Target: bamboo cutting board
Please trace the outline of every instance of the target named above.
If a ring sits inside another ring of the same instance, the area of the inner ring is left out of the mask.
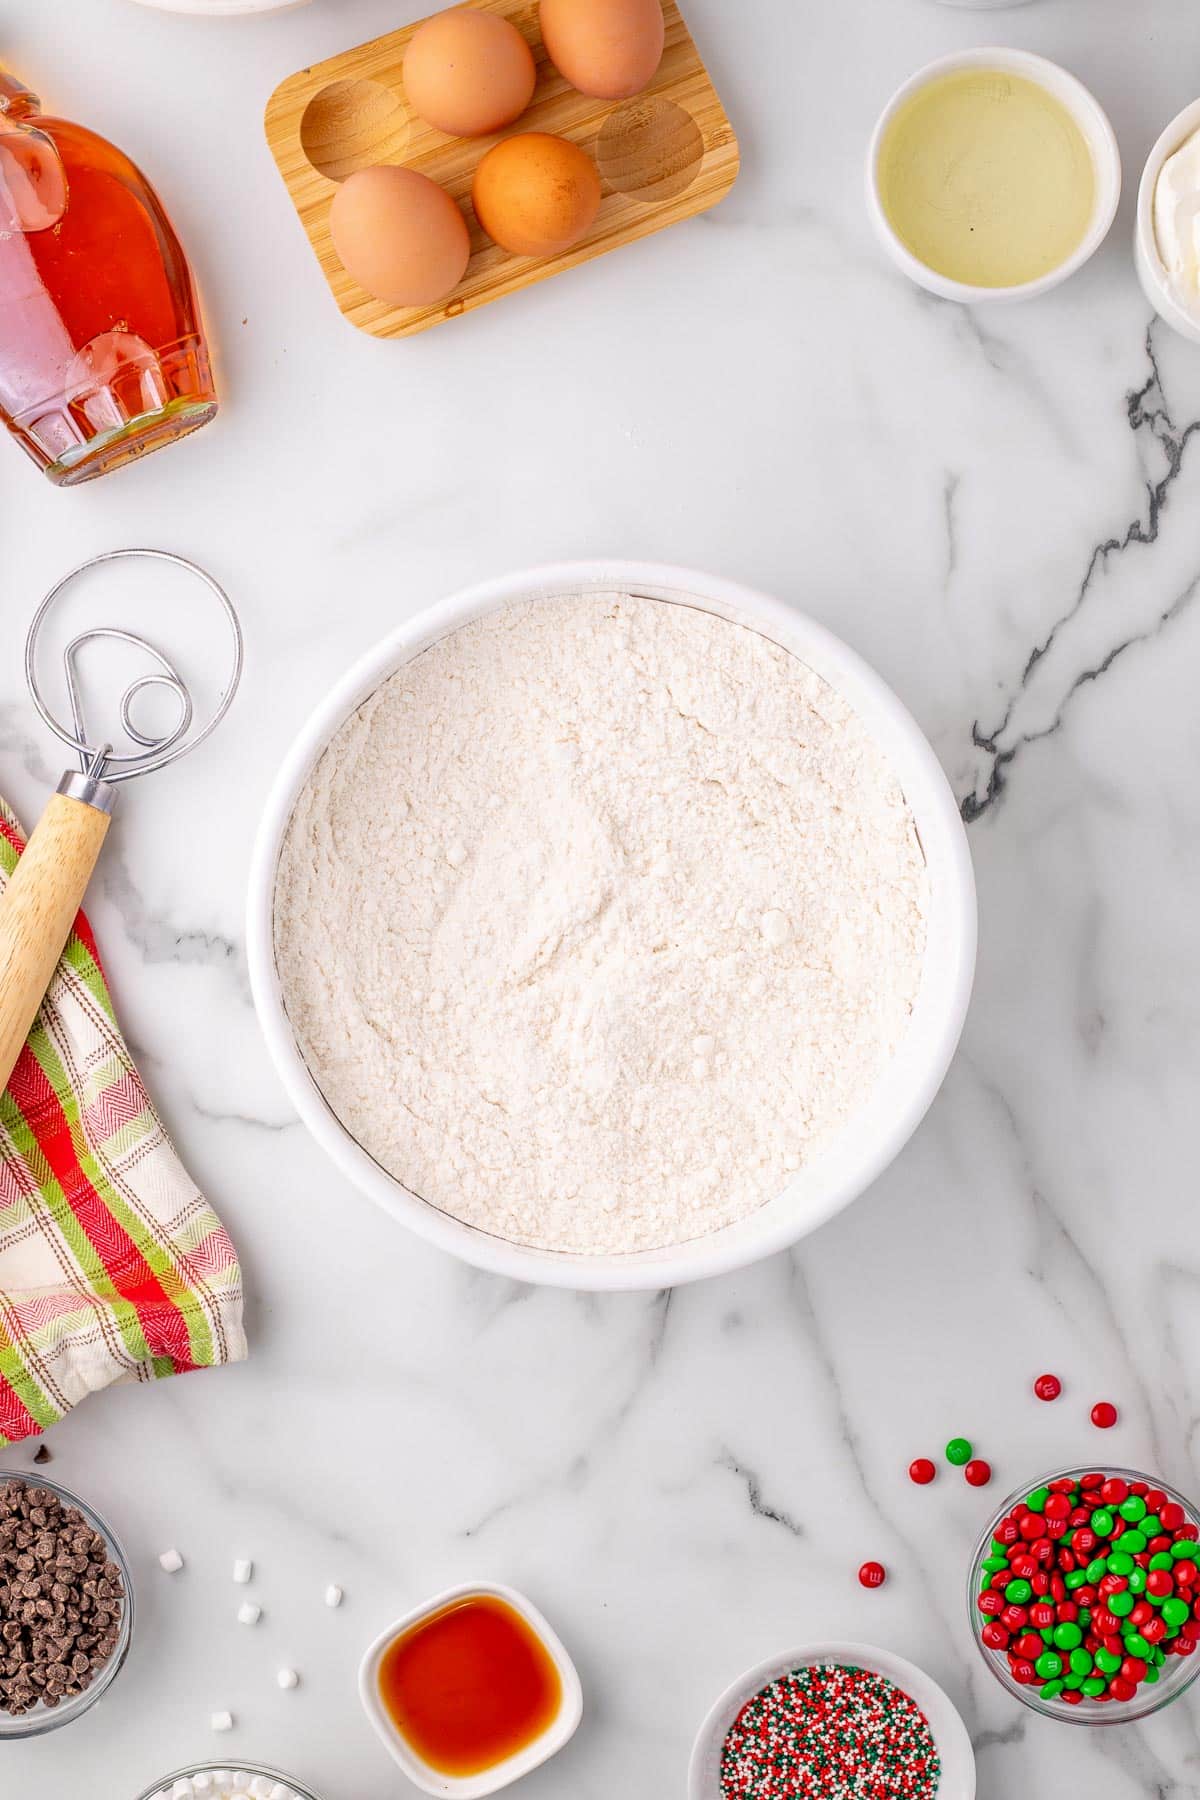
[[[540,40],[535,0],[465,0],[468,5],[508,17],[533,48],[539,76],[532,103],[522,118],[500,134],[471,140],[447,137],[416,117],[406,103],[402,78],[403,53],[422,20],[286,78],[271,97],[265,117],[267,141],[341,313],[358,328],[380,337],[408,336],[708,209],[730,191],[739,170],[736,136],[674,0],[664,0],[666,36],[663,60],[650,87],[630,102],[594,100],[575,91],[550,64]],[[342,269],[329,233],[329,211],[339,182],[355,170],[380,162],[404,164],[441,183],[461,205],[471,231],[472,257],[459,288],[433,306],[400,308],[370,296]],[[589,235],[562,256],[546,259],[514,257],[487,239],[475,219],[469,196],[477,162],[498,138],[524,131],[547,131],[573,140],[595,157],[604,188],[600,212]]]

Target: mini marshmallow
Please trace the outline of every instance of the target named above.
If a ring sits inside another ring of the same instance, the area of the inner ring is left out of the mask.
[[[344,1596],[344,1591],[340,1585],[330,1584],[325,1591],[325,1604],[332,1609],[341,1606]]]
[[[234,1583],[241,1585],[247,1584],[252,1580],[254,1563],[248,1559],[239,1559],[234,1562],[232,1576]]]
[[[187,1778],[180,1778],[175,1784],[171,1791],[171,1800],[194,1800],[195,1790],[193,1782]]]
[[[251,1781],[249,1791],[253,1800],[270,1800],[270,1795],[273,1784],[271,1780],[261,1775],[256,1777]]]
[[[277,1684],[283,1690],[293,1690],[299,1685],[299,1677],[296,1669],[285,1667],[279,1670],[277,1674]]]
[[[213,1732],[226,1732],[232,1730],[234,1722],[232,1713],[226,1710],[212,1712],[210,1723]]]
[[[237,1615],[238,1621],[244,1625],[250,1626],[257,1625],[262,1615],[262,1609],[257,1603],[246,1601],[239,1607]]]
[[[160,1566],[166,1573],[173,1574],[178,1572],[184,1567],[184,1559],[177,1549],[171,1548],[160,1554],[159,1559]]]

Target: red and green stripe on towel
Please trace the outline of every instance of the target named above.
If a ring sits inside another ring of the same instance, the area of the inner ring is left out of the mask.
[[[244,1358],[241,1276],[235,1250],[216,1213],[190,1180],[155,1112],[121,1034],[89,927],[82,913],[0,1105],[0,1446],[38,1434],[69,1411],[86,1394],[117,1382],[151,1379]],[[0,799],[0,891],[24,843],[13,815]]]

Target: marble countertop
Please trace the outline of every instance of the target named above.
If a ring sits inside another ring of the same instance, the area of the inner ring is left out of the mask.
[[[0,786],[29,818],[61,765],[23,695],[17,646],[33,603],[72,563],[102,548],[149,541],[197,557],[230,587],[247,627],[246,689],[217,738],[190,762],[127,793],[90,904],[124,1025],[184,1157],[227,1221],[244,1258],[253,1359],[242,1368],[95,1397],[52,1433],[50,1474],[79,1486],[117,1525],[134,1557],[139,1615],[131,1663],[105,1704],[73,1729],[0,1752],[0,1791],[23,1800],[130,1800],[160,1773],[206,1755],[276,1761],[329,1800],[390,1800],[407,1789],[359,1713],[358,1654],[387,1621],[433,1590],[474,1575],[512,1581],[554,1618],[583,1672],[588,1713],[574,1744],[521,1790],[531,1800],[654,1800],[681,1793],[690,1738],[716,1690],[752,1660],[822,1634],[872,1639],[917,1660],[950,1690],[975,1737],[982,1800],[1169,1800],[1200,1792],[1200,1699],[1186,1699],[1143,1728],[1089,1733],[1042,1721],[1008,1701],[971,1649],[961,1580],[985,1501],[953,1475],[917,1490],[905,1466],[963,1431],[995,1465],[997,1495],[1060,1456],[1141,1462],[1200,1494],[1200,1216],[1194,1203],[1200,1007],[1195,918],[1200,879],[1200,353],[1152,322],[1131,267],[1132,191],[1149,144],[1200,87],[1200,12],[1172,0],[1052,0],[986,15],[918,0],[690,0],[686,11],[743,141],[743,177],[719,211],[407,343],[360,337],[337,316],[266,150],[259,121],[282,75],[418,14],[418,0],[330,0],[262,21],[189,21],[109,0],[5,8],[4,59],[61,109],[107,132],[149,169],[170,204],[200,273],[225,402],[220,420],[186,444],[78,492],[56,492],[4,446],[0,522],[8,653],[0,666]],[[536,561],[610,553],[719,570],[784,596],[845,636],[895,687],[929,734],[963,803],[980,884],[978,987],[960,1055],[925,1125],[875,1189],[811,1240],[750,1272],[669,1295],[595,1298],[521,1288],[475,1274],[402,1233],[337,1176],[292,1116],[255,1030],[243,955],[242,893],[257,814],[284,747],[334,674],[398,620],[464,583]],[[994,40],[1034,48],[1071,65],[1111,111],[1127,165],[1127,194],[1109,243],[1079,278],[1027,308],[963,310],[910,288],[874,247],[861,201],[862,148],[881,102],[916,65],[955,46]],[[235,1624],[234,1555],[256,1559],[262,1624]],[[1120,1427],[1099,1440],[1087,1412],[1100,1396],[1121,1406]],[[1043,1367],[1067,1383],[1055,1408],[1029,1394]],[[866,1556],[892,1571],[877,1594],[854,1579]],[[237,1733],[214,1739],[208,1714],[228,1705]],[[174,1580],[155,1561],[172,1544],[188,1559]],[[275,1688],[281,1663],[302,1672],[295,1694]],[[0,1455],[0,1468],[30,1466],[26,1445]]]

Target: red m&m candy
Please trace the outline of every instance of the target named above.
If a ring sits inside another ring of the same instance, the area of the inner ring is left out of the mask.
[[[1057,1399],[1062,1391],[1062,1384],[1059,1378],[1053,1374],[1047,1373],[1039,1376],[1034,1383],[1034,1393],[1040,1400],[1048,1402]]]
[[[1109,1401],[1100,1401],[1095,1404],[1091,1411],[1091,1420],[1098,1429],[1110,1429],[1116,1424],[1118,1416],[1117,1408]]]
[[[886,1571],[883,1565],[876,1561],[868,1561],[863,1563],[858,1572],[858,1578],[861,1585],[869,1589],[875,1589],[883,1585],[886,1579]]]
[[[912,1482],[919,1485],[926,1485],[934,1481],[936,1474],[936,1467],[930,1459],[922,1457],[914,1460],[909,1467],[909,1476]]]

